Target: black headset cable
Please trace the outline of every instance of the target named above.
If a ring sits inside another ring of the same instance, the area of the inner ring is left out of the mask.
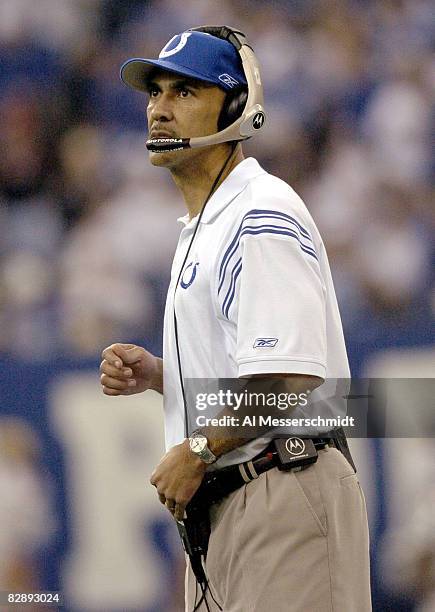
[[[184,412],[185,436],[187,438],[189,433],[188,430],[188,417],[187,404],[183,379],[179,343],[179,338],[175,304],[176,294],[183,271],[197,232],[206,206],[217,186],[234,153],[238,143],[235,140],[232,144],[231,151],[213,183],[209,193],[203,205],[196,225],[182,264],[174,290],[173,304],[174,328],[179,376],[180,383],[182,392]]]

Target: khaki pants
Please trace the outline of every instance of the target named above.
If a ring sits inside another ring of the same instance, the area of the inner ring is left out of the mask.
[[[357,477],[344,457],[335,448],[328,448],[319,451],[318,462],[301,472],[282,472],[275,468],[264,473],[257,479],[231,494],[211,510],[211,533],[206,566],[210,587],[214,597],[224,612],[369,612],[371,608],[369,571],[368,529],[365,502]],[[186,612],[193,612],[195,597],[195,578],[188,563],[186,575]],[[210,611],[215,612],[219,610],[208,591],[207,598]],[[198,610],[206,612],[207,608],[203,602]],[[202,592],[198,586],[198,602]]]

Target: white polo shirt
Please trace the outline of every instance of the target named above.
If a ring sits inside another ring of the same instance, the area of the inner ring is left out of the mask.
[[[179,346],[183,378],[236,378],[254,374],[287,373],[313,375],[323,378],[349,378],[349,369],[341,322],[326,252],[317,228],[304,203],[288,184],[264,171],[255,159],[249,158],[238,164],[215,192],[207,204],[182,274],[175,298]],[[198,219],[180,219],[185,225],[181,233],[173,262],[164,318],[164,395],[165,433],[167,450],[185,438],[184,410],[177,356],[173,315],[175,285]],[[252,458],[265,446],[264,440],[257,439],[225,455],[215,465],[220,467]]]

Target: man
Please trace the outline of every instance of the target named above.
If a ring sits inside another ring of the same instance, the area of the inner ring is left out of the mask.
[[[273,459],[261,430],[231,433],[226,425],[208,425],[193,433],[187,424],[194,410],[186,396],[189,379],[246,379],[247,388],[278,383],[290,393],[308,393],[328,378],[348,378],[349,372],[341,324],[327,258],[319,233],[303,202],[287,184],[265,172],[253,158],[244,159],[241,144],[230,129],[231,141],[185,149],[183,143],[223,132],[235,119],[231,105],[236,98],[237,113],[246,115],[247,71],[236,45],[208,33],[189,31],[173,37],[155,60],[135,59],[125,63],[120,74],[126,83],[149,94],[147,111],[151,164],[168,168],[185,201],[188,212],[174,258],[165,314],[163,361],[139,346],[117,343],[103,350],[101,381],[105,395],[127,395],[153,389],[164,394],[167,451],[150,478],[160,499],[177,520],[182,521],[188,504],[211,469],[236,467],[247,482],[210,507],[211,532],[205,567],[209,591],[198,601],[195,577],[188,562],[186,586],[186,610],[223,610],[227,612],[308,611],[367,612],[370,608],[367,520],[364,501],[355,472],[340,452],[328,444],[320,445],[316,462],[302,470],[281,471],[275,467],[256,473],[257,457],[265,464]],[[262,126],[261,104],[254,107],[253,121]]]

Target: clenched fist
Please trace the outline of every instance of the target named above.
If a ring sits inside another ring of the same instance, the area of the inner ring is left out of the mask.
[[[129,395],[142,392],[148,389],[153,389],[163,394],[163,386],[162,361],[138,345],[115,343],[101,351],[103,360],[100,366],[102,391],[109,396]]]

